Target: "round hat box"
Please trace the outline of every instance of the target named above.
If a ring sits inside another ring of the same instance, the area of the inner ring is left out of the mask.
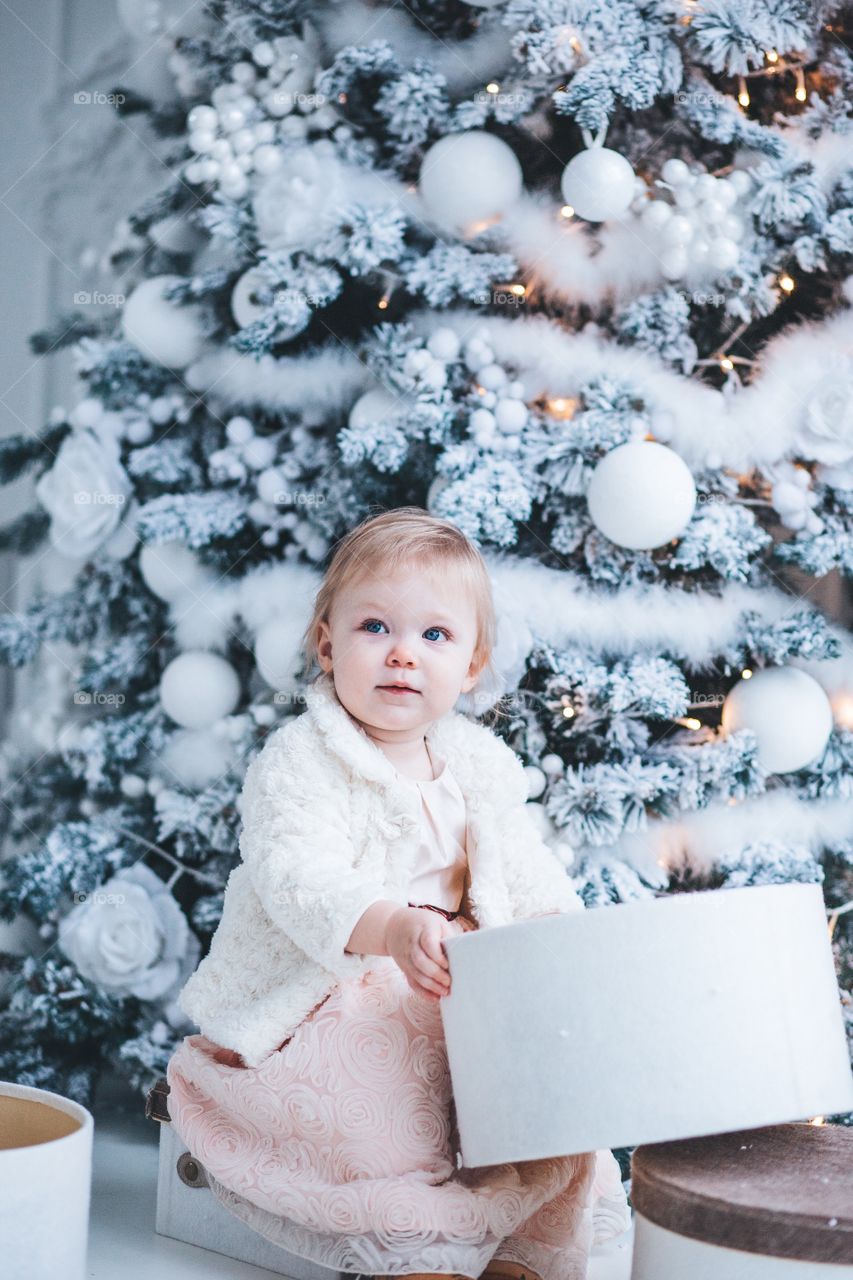
[[[94,1118],[86,1108],[70,1099],[47,1090],[0,1080],[0,1275],[35,1280],[83,1280],[87,1275],[87,1252]]]
[[[474,1167],[726,1132],[853,1110],[853,1087],[822,893],[817,884],[784,884],[677,894],[604,908],[556,914],[473,931],[446,940],[452,991],[440,1002],[464,1166]]]
[[[830,1280],[853,1280],[853,1129],[829,1125],[789,1124],[695,1139],[637,1147],[632,1159],[632,1200],[635,1211],[635,1237],[631,1280]]]

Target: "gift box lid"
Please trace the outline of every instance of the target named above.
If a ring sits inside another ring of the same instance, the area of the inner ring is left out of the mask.
[[[853,1129],[837,1125],[792,1123],[705,1137],[640,1146],[633,1152],[631,1195],[634,1209],[652,1222],[677,1234],[732,1249],[775,1257],[836,1264],[853,1264]]]

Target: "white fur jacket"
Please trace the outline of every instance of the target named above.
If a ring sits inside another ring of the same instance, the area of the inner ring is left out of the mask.
[[[241,797],[240,862],[227,879],[222,916],[206,956],[180,992],[178,1004],[208,1038],[239,1053],[248,1067],[259,1066],[342,980],[362,975],[374,959],[344,950],[358,918],[375,900],[390,899],[404,905],[421,835],[416,790],[402,781],[388,758],[347,713],[337,696],[331,676],[324,673],[306,689],[306,710],[273,732],[247,769]],[[468,870],[463,911],[480,927],[497,926],[540,913],[584,909],[563,868],[545,843],[525,805],[528,784],[519,757],[487,727],[452,709],[426,730],[427,741],[449,765],[466,799]]]

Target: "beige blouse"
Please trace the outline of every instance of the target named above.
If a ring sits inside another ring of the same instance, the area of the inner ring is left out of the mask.
[[[468,868],[466,848],[466,808],[464,796],[446,762],[435,757],[427,747],[436,777],[431,780],[402,779],[419,792],[422,819],[420,845],[409,890],[410,901],[418,905],[428,903],[454,912],[461,908]]]

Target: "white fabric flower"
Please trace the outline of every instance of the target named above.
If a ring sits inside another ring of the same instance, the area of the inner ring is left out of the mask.
[[[115,538],[120,543],[127,535],[121,524],[126,502],[132,493],[131,481],[121,464],[118,443],[89,429],[78,429],[66,436],[61,445],[52,468],[41,477],[36,486],[37,497],[51,517],[49,539],[58,552],[70,558],[85,558]]]
[[[814,387],[806,407],[799,451],[804,458],[833,466],[844,463],[853,457],[853,357],[834,352],[828,359],[828,367]]]
[[[151,1000],[174,997],[196,965],[200,952],[200,945],[181,908],[164,882],[143,863],[119,872],[72,909],[59,925],[59,946],[84,977],[113,994]]]
[[[268,248],[286,250],[312,247],[333,229],[343,196],[340,166],[322,142],[287,152],[283,167],[260,183],[253,204],[260,239]]]

